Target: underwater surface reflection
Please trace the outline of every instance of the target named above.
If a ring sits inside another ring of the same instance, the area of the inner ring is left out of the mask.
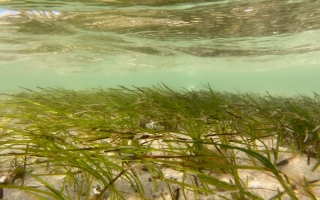
[[[144,73],[148,73],[150,77],[156,77],[159,72],[166,73],[165,77],[176,72],[182,81],[159,80],[168,84],[186,87],[209,82],[215,89],[222,90],[262,91],[268,90],[280,93],[290,90],[294,93],[315,91],[315,85],[320,83],[319,79],[309,75],[318,73],[320,58],[319,54],[320,42],[319,20],[320,14],[318,1],[189,1],[116,1],[95,1],[88,0],[84,1],[36,1],[5,1],[0,4],[0,68],[2,80],[2,90],[22,86],[48,85],[81,88],[94,86],[92,82],[104,85],[106,79],[119,82],[129,82],[136,83],[136,79],[146,79]],[[4,83],[7,78],[22,77],[20,79]],[[141,81],[148,85],[158,83],[158,81]],[[287,79],[279,78],[285,69]],[[268,86],[267,76],[271,76],[270,81],[274,83]],[[252,80],[262,76],[262,82]],[[258,90],[251,85],[263,85]],[[277,91],[273,84],[279,85],[281,89]],[[42,79],[43,74],[51,78]],[[211,74],[212,79],[203,75]],[[228,87],[215,86],[224,84]],[[116,86],[110,83],[105,86]],[[223,84],[219,79],[226,80]]]

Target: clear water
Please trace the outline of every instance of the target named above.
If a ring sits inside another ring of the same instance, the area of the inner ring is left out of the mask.
[[[27,1],[9,0],[1,0],[0,5],[0,92],[19,91],[19,86],[33,89],[37,87],[63,87],[69,89],[84,89],[94,87],[114,87],[118,85],[131,86],[151,86],[162,82],[176,89],[181,87],[198,89],[202,84],[209,83],[213,89],[231,92],[252,92],[265,93],[265,91],[278,95],[311,94],[320,90],[320,1],[312,0],[270,1],[254,0],[222,0],[218,1],[208,0],[65,0],[58,1],[48,0],[31,0]]]

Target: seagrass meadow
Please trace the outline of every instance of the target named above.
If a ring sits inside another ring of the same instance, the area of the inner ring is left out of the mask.
[[[272,96],[269,92],[263,95],[251,93],[230,93],[214,91],[208,84],[198,91],[183,89],[175,91],[162,84],[151,87],[135,87],[99,88],[77,91],[60,88],[40,88],[17,94],[3,94],[4,98],[0,105],[0,121],[1,198],[6,199],[112,199],[207,199],[320,199],[320,190],[319,154],[320,96],[316,92],[312,97],[301,95],[289,97]]]

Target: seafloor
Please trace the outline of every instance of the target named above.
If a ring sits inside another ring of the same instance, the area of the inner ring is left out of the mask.
[[[1,116],[0,129],[1,139],[2,199],[181,199],[320,199],[319,184],[320,177],[319,164],[319,95],[315,93],[313,98],[300,95],[293,97],[284,97],[246,93],[233,94],[214,91],[208,86],[198,91],[174,91],[164,85],[159,85],[150,88],[138,87],[126,88],[122,86],[115,88],[80,91],[67,90],[59,88],[40,88],[36,91],[26,89],[24,93],[4,95],[8,98],[0,103]]]

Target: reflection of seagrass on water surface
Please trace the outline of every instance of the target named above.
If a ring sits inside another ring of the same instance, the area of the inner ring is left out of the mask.
[[[252,61],[278,59],[295,54],[306,54],[316,52],[320,49],[317,40],[319,28],[319,13],[317,9],[319,2],[278,2],[262,1],[245,3],[240,1],[234,2],[187,2],[150,2],[146,3],[136,2],[103,2],[81,1],[81,3],[69,4],[74,7],[68,7],[63,4],[49,4],[51,9],[34,9],[28,3],[22,4],[7,4],[8,10],[3,10],[1,17],[1,27],[4,31],[0,34],[1,44],[0,57],[2,61],[10,62],[23,60],[30,62],[28,58],[41,54],[43,58],[37,65],[45,64],[51,57],[56,59],[56,64],[50,63],[52,68],[81,67],[75,71],[96,71],[88,66],[110,61],[114,55],[126,57],[129,61],[135,57],[143,57],[153,59],[161,56],[164,60],[168,57],[194,56],[198,58],[221,58],[230,59],[250,57]],[[165,63],[164,68],[173,68],[179,66],[171,66]],[[45,7],[47,3],[41,3],[38,8]],[[218,66],[208,65],[207,68],[214,68]],[[313,62],[320,63],[316,58]],[[100,64],[97,70],[101,70]],[[106,65],[102,68],[111,67]]]

